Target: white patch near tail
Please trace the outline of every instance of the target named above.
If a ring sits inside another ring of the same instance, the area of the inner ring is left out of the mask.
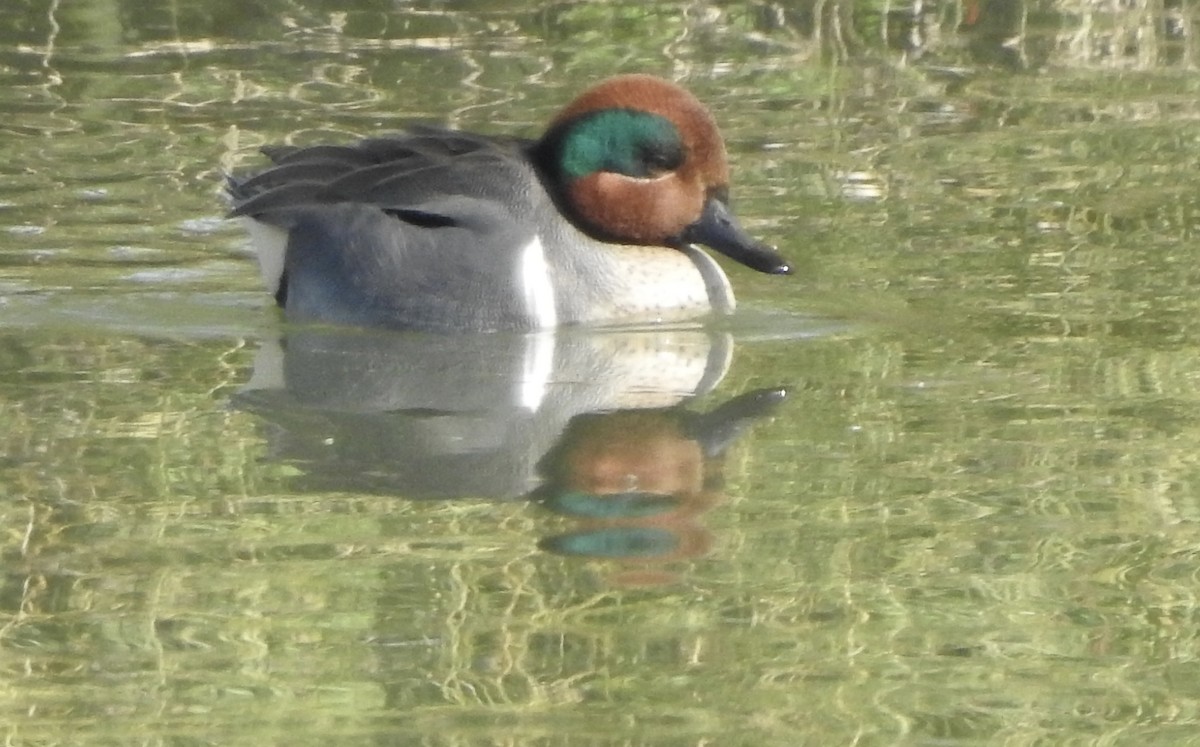
[[[245,216],[242,220],[250,237],[250,241],[256,255],[263,283],[272,296],[277,294],[283,273],[288,234],[284,229],[261,222]]]

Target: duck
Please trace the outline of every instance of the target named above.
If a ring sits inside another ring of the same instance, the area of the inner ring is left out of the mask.
[[[572,325],[604,326],[680,322],[733,313],[736,301],[727,275],[703,246],[762,273],[788,275],[793,269],[776,248],[750,236],[730,210],[728,154],[712,114],[694,95],[671,81],[642,73],[610,77],[584,91],[555,115],[539,139],[477,134],[427,124],[346,144],[263,147],[271,165],[253,174],[227,177],[232,216],[245,222],[266,288],[289,321],[441,332],[537,331]]]

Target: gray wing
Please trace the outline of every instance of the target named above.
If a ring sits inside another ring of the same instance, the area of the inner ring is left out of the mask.
[[[277,165],[247,179],[230,181],[229,190],[236,204],[232,213],[275,226],[288,233],[283,284],[277,297],[292,318],[406,328],[525,329],[531,323],[517,284],[520,251],[535,238],[531,225],[531,200],[545,199],[532,168],[514,151],[522,145],[431,129],[413,136],[365,141],[348,147],[328,146],[268,151]]]

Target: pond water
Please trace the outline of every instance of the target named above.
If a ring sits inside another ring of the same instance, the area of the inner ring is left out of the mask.
[[[0,544],[0,728],[7,744],[832,745],[1200,744],[1200,271],[1194,258],[1200,218],[1200,18],[1191,2],[1040,0],[893,5],[863,2],[516,2],[16,0],[0,20]],[[530,136],[574,93],[611,72],[649,71],[681,81],[711,107],[728,141],[738,215],[797,265],[794,277],[768,277],[725,263],[741,302],[734,318],[712,326],[441,338],[284,325],[264,293],[239,226],[223,219],[222,174],[262,164],[261,144],[341,141],[418,121]]]

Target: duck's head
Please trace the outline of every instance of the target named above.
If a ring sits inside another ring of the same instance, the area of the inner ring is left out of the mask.
[[[774,248],[752,238],[742,228],[728,208],[729,172],[725,148],[713,117],[695,97],[677,85],[650,75],[623,75],[608,79],[583,93],[558,114],[534,150],[564,209],[587,231],[603,239],[617,242],[676,247],[690,243],[704,244],[757,271],[789,275],[792,267]]]

